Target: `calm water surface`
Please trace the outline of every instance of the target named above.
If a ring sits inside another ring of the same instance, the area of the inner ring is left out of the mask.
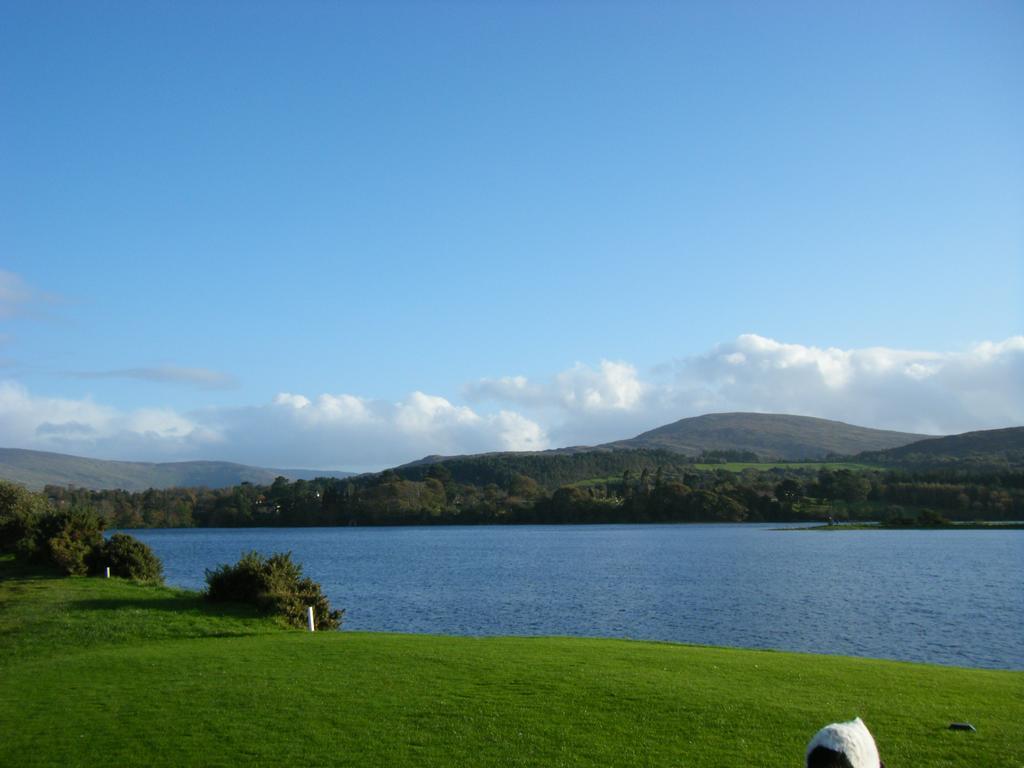
[[[131,533],[151,545],[163,560],[169,584],[202,589],[204,570],[237,559],[245,551],[291,551],[309,576],[321,583],[334,606],[346,608],[345,629],[473,635],[561,635],[618,637],[878,657],[968,666],[1024,669],[1024,531],[873,531],[805,532],[747,525],[656,525],[138,530]]]

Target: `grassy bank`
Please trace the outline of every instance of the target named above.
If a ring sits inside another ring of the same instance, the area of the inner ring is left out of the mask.
[[[808,738],[822,723],[861,715],[874,732],[889,768],[932,766],[1024,766],[1019,724],[1024,721],[1024,673],[961,669],[857,659],[621,641],[537,638],[463,638],[344,632],[311,634],[287,629],[243,611],[211,610],[193,593],[110,580],[78,578],[55,579],[23,571],[4,559],[0,564],[0,764],[23,766],[234,765],[481,766],[797,766]],[[972,721],[978,733],[949,732],[949,721]]]

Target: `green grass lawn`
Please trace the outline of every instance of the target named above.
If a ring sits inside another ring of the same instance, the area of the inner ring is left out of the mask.
[[[1024,673],[975,670],[847,658],[624,641],[553,638],[466,638],[347,632],[309,633],[288,629],[239,609],[229,612],[208,607],[193,593],[114,580],[46,577],[0,559],[0,766],[350,765],[355,766],[800,766],[807,739],[825,722],[862,716],[874,733],[888,768],[946,766],[1008,768],[1024,766]],[[972,721],[978,733],[948,732],[950,721]]]

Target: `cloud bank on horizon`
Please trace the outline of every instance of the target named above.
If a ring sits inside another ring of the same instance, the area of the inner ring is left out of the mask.
[[[397,403],[346,394],[307,395],[283,392],[264,405],[209,408],[185,414],[159,407],[127,411],[86,399],[37,396],[15,381],[0,382],[0,432],[2,445],[129,460],[224,459],[265,466],[366,470],[395,465],[427,455],[539,449],[620,440],[680,418],[712,412],[753,411],[817,416],[869,427],[940,434],[1024,424],[1024,335],[979,343],[959,352],[915,351],[878,347],[859,349],[817,348],[746,334],[699,355],[677,359],[644,373],[628,362],[604,360],[595,366],[578,363],[541,381],[515,376],[481,379],[465,387],[465,405],[416,390]]]

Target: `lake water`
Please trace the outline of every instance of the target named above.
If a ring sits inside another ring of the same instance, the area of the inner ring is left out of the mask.
[[[650,525],[138,530],[130,532],[153,547],[164,563],[168,584],[202,589],[204,569],[235,560],[245,551],[291,551],[307,574],[322,584],[333,606],[346,608],[345,629],[472,635],[561,635],[619,637],[899,659],[976,667],[1024,669],[1024,531],[862,531],[824,532],[780,531],[776,525]]]

